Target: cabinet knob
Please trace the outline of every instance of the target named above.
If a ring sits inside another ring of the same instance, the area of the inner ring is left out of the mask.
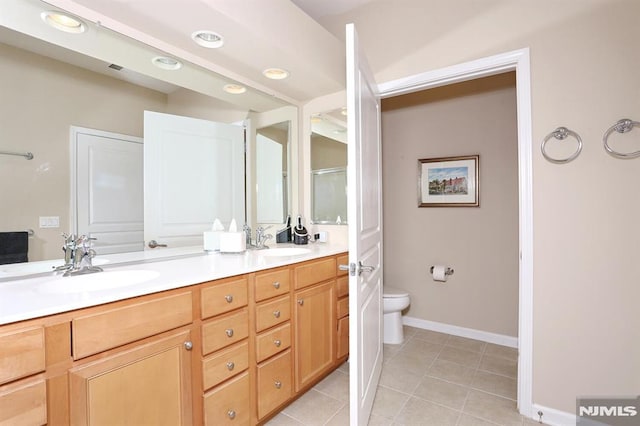
[[[231,371],[233,370],[235,366],[234,362],[228,362],[227,361],[226,366],[230,372]]]
[[[274,386],[276,387],[274,388],[280,389],[282,387],[282,383],[279,381],[275,381]]]
[[[225,299],[228,303],[232,303],[233,301],[233,296],[231,295],[227,295],[226,294]]]
[[[228,410],[227,415],[230,419],[234,419],[236,416],[236,412],[233,410]]]
[[[282,342],[280,341],[282,340],[274,340],[274,342],[273,342],[276,347],[280,347]]]
[[[184,342],[184,348],[189,351],[192,350],[193,346],[193,343],[191,341],[188,341]]]
[[[281,314],[280,310],[277,310],[273,312],[274,317],[276,318],[280,318]]]
[[[233,329],[226,329],[225,332],[227,336],[231,338],[234,334]]]
[[[276,281],[276,282],[273,283],[273,287],[276,289],[279,289],[280,287],[280,283]]]
[[[303,306],[304,304],[304,299],[298,299],[297,302],[300,306]]]

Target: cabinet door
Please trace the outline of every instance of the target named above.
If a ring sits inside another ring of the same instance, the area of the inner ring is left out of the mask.
[[[301,389],[330,368],[334,364],[336,354],[335,347],[336,324],[335,301],[335,280],[309,288],[305,290],[296,292],[295,317],[295,354],[296,392]]]
[[[192,424],[191,383],[191,353],[185,347],[185,342],[190,341],[190,332],[187,330],[124,350],[91,363],[70,370],[71,425],[188,425]]]

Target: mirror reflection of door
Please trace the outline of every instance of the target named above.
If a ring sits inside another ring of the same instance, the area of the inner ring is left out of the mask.
[[[341,109],[331,112],[314,115],[311,120],[312,124],[311,147],[311,200],[312,222],[316,224],[347,224],[347,197],[346,193],[347,187],[346,173],[347,159],[347,139],[345,117]]]
[[[145,111],[144,130],[145,139],[144,160],[144,231],[147,249],[151,240],[170,247],[176,247],[202,244],[202,232],[209,229],[217,218],[227,230],[233,219],[240,230],[245,220],[244,170],[244,126],[227,124],[167,114]]]
[[[286,220],[288,201],[287,186],[289,135],[289,121],[279,123],[257,129],[256,140],[256,185],[257,223],[262,224],[282,224]]]

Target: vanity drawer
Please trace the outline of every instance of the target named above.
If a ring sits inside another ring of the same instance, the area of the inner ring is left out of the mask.
[[[43,327],[36,327],[4,333],[0,333],[0,384],[41,372],[45,370],[45,340]]]
[[[267,302],[256,305],[256,331],[259,332],[286,321],[290,320],[290,299],[289,295],[287,295],[269,302]]]
[[[136,303],[130,305],[72,319],[73,358],[76,360],[91,355],[191,323],[193,319],[192,310],[192,296],[190,291],[178,294]]]
[[[287,350],[286,352],[258,366],[257,373],[258,403],[258,418],[262,418],[290,398],[292,390],[292,376],[291,371],[292,365],[291,354],[291,350]]]
[[[269,272],[256,274],[255,283],[255,300],[260,301],[280,295],[288,293],[290,286],[290,270],[286,268]]]
[[[247,305],[248,298],[247,289],[247,281],[246,277],[229,281],[224,281],[202,289],[201,298],[201,308],[202,318],[207,318],[237,309]]]
[[[246,341],[208,357],[203,360],[203,382],[205,390],[210,388],[244,371],[248,368],[248,344]]]
[[[202,325],[202,334],[203,356],[242,340],[248,336],[248,311],[245,307],[241,311],[212,320]]]
[[[23,384],[19,382],[0,392],[0,425],[43,425],[47,423],[47,409],[46,405],[47,395],[45,379],[33,383]]]
[[[349,314],[349,298],[347,297],[339,300],[338,299],[336,313],[337,311],[337,319],[343,318]]]
[[[290,347],[291,345],[291,329],[290,322],[286,324],[256,336],[256,357],[258,363]]]
[[[250,385],[248,371],[235,378],[217,387],[204,395],[204,421],[205,425],[213,426],[224,425],[247,425],[250,421]]]
[[[340,298],[348,295],[349,293],[349,277],[347,276],[342,276],[337,279],[337,297]]]
[[[348,271],[344,270],[340,270],[339,267],[341,265],[348,265],[349,261],[348,254],[343,254],[345,255],[339,255],[337,258],[337,276],[341,276],[349,274],[348,273]]]
[[[335,277],[337,269],[336,259],[332,257],[313,261],[298,266],[294,268],[295,285],[295,289],[299,289],[305,287],[331,279]]]

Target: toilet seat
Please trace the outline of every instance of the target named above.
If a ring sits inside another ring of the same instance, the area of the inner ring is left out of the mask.
[[[388,286],[383,286],[383,298],[399,298],[408,297],[409,293],[403,290],[394,287]]]

